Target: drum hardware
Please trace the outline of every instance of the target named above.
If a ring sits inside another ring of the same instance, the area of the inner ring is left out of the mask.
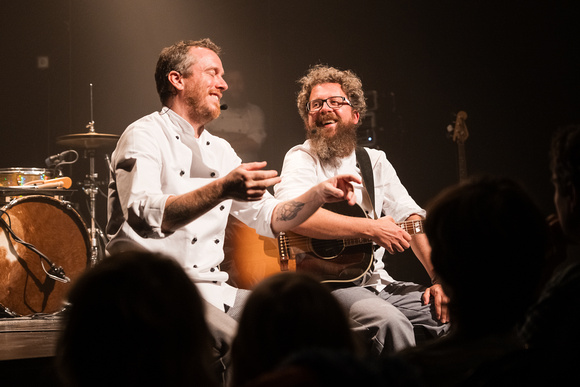
[[[45,163],[47,167],[52,168],[53,172],[52,176],[62,176],[62,169],[61,171],[62,166],[75,163],[79,157],[78,152],[72,149],[61,152],[56,155],[52,155],[45,159]],[[66,160],[67,155],[72,154],[73,156],[72,160]]]
[[[114,147],[119,137],[119,135],[99,133],[95,132],[95,123],[93,117],[93,85],[90,83],[90,100],[91,120],[85,127],[90,130],[86,133],[80,133],[61,136],[57,139],[57,144],[74,148],[79,148],[87,150],[94,150],[103,148]]]
[[[99,133],[94,132],[94,122],[91,121],[87,126],[91,130],[87,133],[80,133],[61,136],[57,139],[57,144],[73,148],[88,149],[97,150],[95,149],[110,148],[115,146],[118,139],[119,135]]]
[[[90,227],[91,253],[91,265],[97,264],[98,258],[98,245],[97,234],[103,235],[101,231],[97,230],[96,219],[96,196],[99,191],[97,183],[98,174],[95,171],[95,155],[97,150],[114,147],[120,135],[97,133],[95,130],[95,122],[93,118],[93,105],[92,84],[90,84],[90,97],[91,119],[86,126],[89,132],[61,136],[57,138],[57,144],[73,148],[83,149],[85,158],[89,157],[89,171],[83,190],[89,196]]]
[[[89,199],[90,220],[91,222],[90,228],[91,252],[91,264],[93,265],[97,263],[98,257],[98,242],[96,237],[97,233],[96,222],[96,197],[99,189],[96,182],[98,175],[95,171],[94,161],[95,157],[95,153],[93,149],[89,152],[90,168],[90,172],[88,176],[89,180],[87,185],[83,188],[84,192],[88,195]]]

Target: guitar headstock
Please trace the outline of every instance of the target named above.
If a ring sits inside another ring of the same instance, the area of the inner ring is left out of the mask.
[[[455,123],[453,130],[453,135],[452,137],[455,142],[462,144],[466,141],[469,135],[465,122],[467,118],[467,113],[464,111],[459,111],[456,116]]]

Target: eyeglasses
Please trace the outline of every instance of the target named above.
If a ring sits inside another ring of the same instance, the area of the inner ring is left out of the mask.
[[[316,112],[322,109],[325,102],[327,103],[328,107],[334,110],[338,109],[342,106],[346,104],[352,106],[348,99],[342,96],[335,96],[325,99],[317,99],[310,101],[306,104],[306,108],[308,112]]]

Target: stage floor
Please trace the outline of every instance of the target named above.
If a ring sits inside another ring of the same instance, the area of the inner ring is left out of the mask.
[[[44,316],[4,318],[0,318],[0,361],[7,360],[53,357],[55,354],[56,345],[62,326],[63,317],[55,315],[42,315]]]

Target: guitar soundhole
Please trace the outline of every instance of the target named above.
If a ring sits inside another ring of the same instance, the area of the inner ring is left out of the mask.
[[[311,242],[312,251],[321,258],[329,259],[334,258],[340,254],[341,254],[345,247],[344,242],[337,240],[332,240],[312,239]]]

